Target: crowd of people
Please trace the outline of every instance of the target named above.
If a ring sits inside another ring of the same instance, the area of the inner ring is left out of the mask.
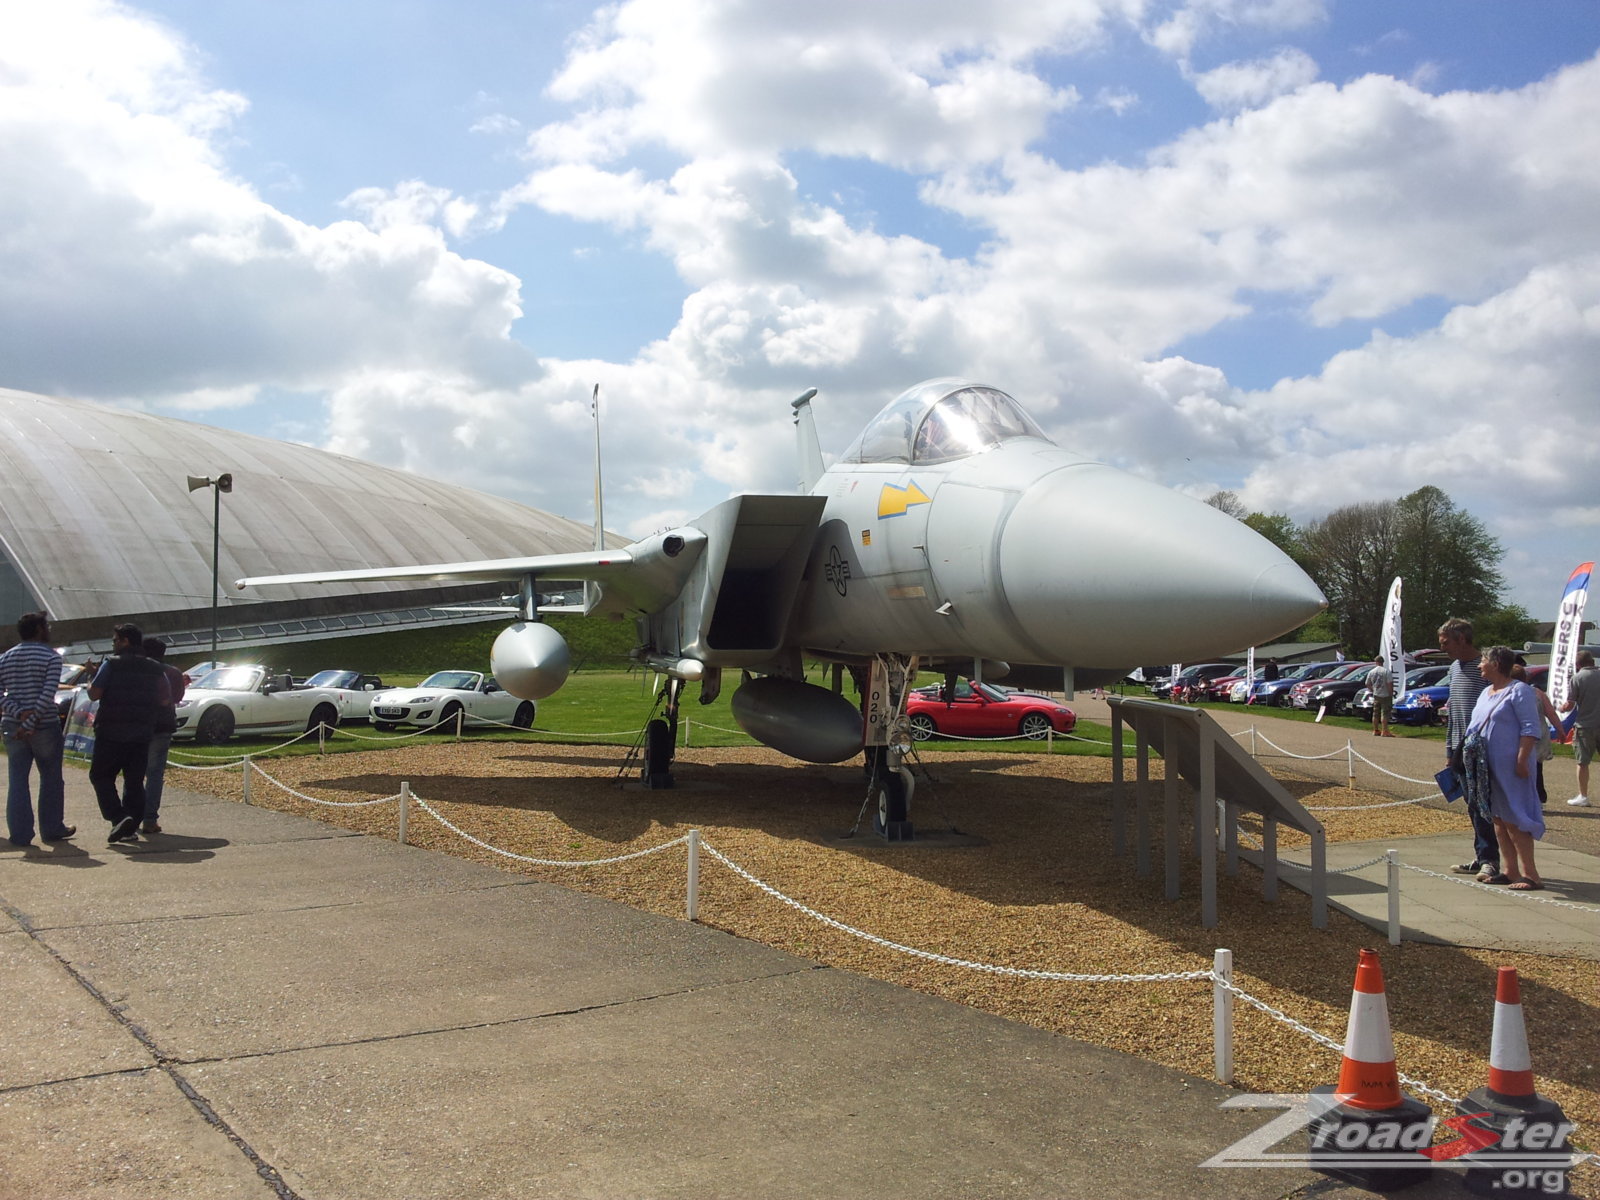
[[[123,623],[113,629],[113,651],[96,670],[87,694],[98,704],[89,776],[102,816],[109,824],[108,844],[136,840],[140,833],[160,833],[159,812],[170,743],[176,728],[176,709],[185,689],[183,674],[164,661],[167,645],[158,638],[145,638],[135,625]],[[51,646],[48,617],[42,612],[25,614],[17,621],[18,643],[0,656],[0,730],[8,757],[7,830],[11,846],[31,846],[37,833],[43,841],[64,841],[75,837],[78,827],[65,823],[63,764],[64,738],[56,697],[64,665],[61,655]],[[34,774],[38,779],[37,824],[31,785]]]
[[[1480,883],[1503,884],[1516,891],[1542,890],[1543,884],[1535,862],[1534,845],[1546,832],[1542,806],[1546,802],[1542,765],[1548,755],[1552,731],[1560,731],[1561,719],[1546,694],[1528,684],[1522,657],[1503,645],[1478,651],[1470,622],[1454,617],[1438,629],[1439,646],[1451,659],[1447,705],[1446,762],[1466,800],[1473,833],[1474,858],[1453,868],[1459,873],[1475,875]],[[1589,769],[1600,734],[1600,677],[1590,650],[1577,653],[1577,669],[1564,709],[1574,712],[1574,754],[1577,765],[1578,793],[1566,803],[1575,807],[1587,806]]]

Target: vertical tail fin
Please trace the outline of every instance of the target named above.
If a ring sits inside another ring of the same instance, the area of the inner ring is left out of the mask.
[[[799,492],[809,494],[823,474],[822,458],[810,403],[817,393],[817,388],[810,388],[792,402],[797,435]]]

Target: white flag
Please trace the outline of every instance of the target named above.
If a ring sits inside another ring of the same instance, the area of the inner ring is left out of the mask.
[[[1380,659],[1394,680],[1394,699],[1397,703],[1406,693],[1405,681],[1406,669],[1402,638],[1402,578],[1395,577],[1386,604],[1380,640]]]
[[[1547,682],[1549,697],[1559,713],[1570,696],[1576,655],[1581,635],[1582,619],[1594,562],[1587,562],[1579,565],[1570,575],[1564,590],[1553,637],[1550,664]]]

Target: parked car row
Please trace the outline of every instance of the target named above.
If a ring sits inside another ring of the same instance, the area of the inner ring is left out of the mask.
[[[536,706],[508,694],[488,675],[467,671],[436,672],[415,689],[387,686],[379,676],[346,669],[329,669],[300,680],[262,665],[206,663],[209,670],[193,675],[177,711],[177,739],[193,739],[199,743],[218,744],[237,734],[270,735],[296,733],[350,721],[370,721],[377,729],[453,727],[458,711],[466,726],[504,724],[522,728],[532,727]]]

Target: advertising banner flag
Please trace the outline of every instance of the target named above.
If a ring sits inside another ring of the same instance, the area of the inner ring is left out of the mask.
[[[1392,583],[1385,609],[1380,639],[1380,660],[1389,671],[1394,681],[1394,699],[1397,703],[1406,693],[1405,683],[1406,667],[1402,638],[1402,577],[1396,577]]]
[[[1594,563],[1590,561],[1579,565],[1569,576],[1561,600],[1552,645],[1548,681],[1548,691],[1551,701],[1559,712],[1570,696],[1576,656],[1581,636],[1582,620]]]

